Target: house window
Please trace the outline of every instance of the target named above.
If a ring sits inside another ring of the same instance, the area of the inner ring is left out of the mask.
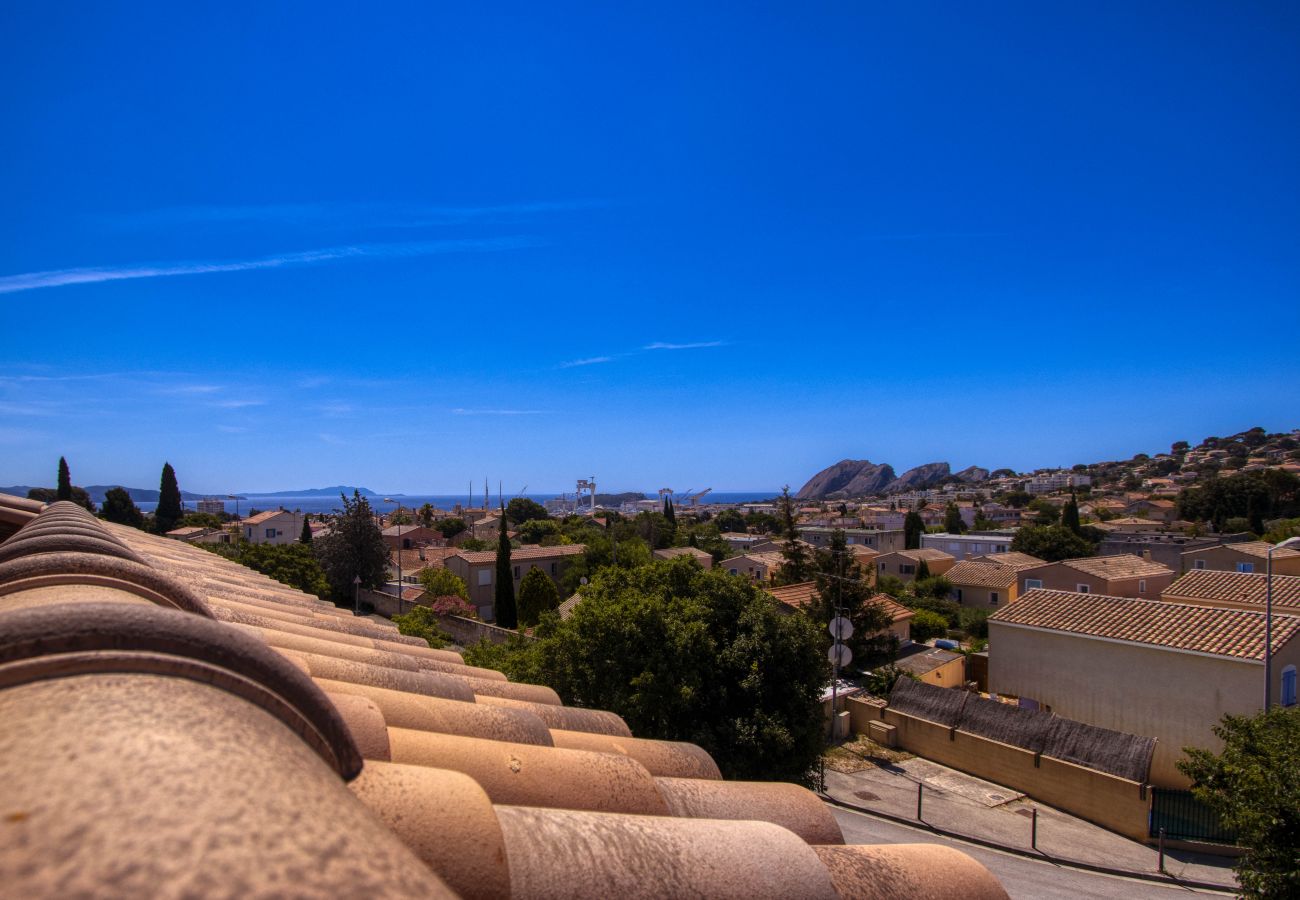
[[[957,603],[963,603],[963,594],[962,589],[958,588],[955,591],[955,598]]]
[[[557,574],[557,563],[553,561],[550,565],[550,573],[553,577]]]
[[[989,601],[991,606],[998,605],[999,601],[999,596],[997,592],[991,591],[989,595]]]
[[[1254,563],[1240,562],[1236,564],[1236,571],[1240,573],[1254,573]]]
[[[492,578],[492,572],[488,569],[479,570],[477,581],[478,585],[482,586],[491,584]]]
[[[738,574],[738,572],[736,568],[732,568],[728,571],[730,575],[734,576]]]
[[[1293,664],[1283,669],[1281,679],[1281,705],[1288,708],[1297,704],[1297,669]]]
[[[520,566],[513,566],[513,576],[516,580],[520,578]]]
[[[1196,559],[1193,565],[1195,569],[1202,570],[1206,568],[1205,560],[1201,559]]]
[[[1138,593],[1145,593],[1147,589],[1146,584],[1147,584],[1145,579],[1138,581]]]
[[[899,568],[900,574],[915,574],[915,566],[903,564],[900,564]]]
[[[273,528],[266,528],[265,531],[265,538],[271,539],[276,537],[276,530]]]
[[[1086,594],[1090,592],[1090,586],[1087,584],[1076,584],[1076,591],[1080,593]]]
[[[1034,589],[1042,588],[1043,584],[1041,579],[1026,578],[1025,581],[1025,589],[1026,591]]]

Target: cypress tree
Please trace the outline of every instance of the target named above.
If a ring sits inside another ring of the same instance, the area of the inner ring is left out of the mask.
[[[494,593],[496,624],[502,628],[514,629],[518,627],[517,611],[511,563],[511,546],[507,531],[507,518],[505,508],[502,504],[499,535],[496,557],[496,581]]]
[[[664,515],[670,526],[676,527],[675,509],[671,499],[671,497],[666,497],[664,505]]]
[[[155,531],[161,535],[176,528],[182,517],[181,496],[174,470],[169,463],[165,463],[162,470],[159,500],[154,519]]]
[[[922,559],[918,564],[915,575],[915,580],[920,581],[932,577],[926,560]]]
[[[69,467],[64,457],[60,457],[58,469],[56,501],[72,501],[73,498]]]
[[[300,537],[300,542],[303,544],[312,544],[312,532],[310,526],[310,513],[304,514],[302,531]]]
[[[1076,535],[1081,533],[1081,529],[1078,506],[1075,493],[1072,488],[1069,501],[1062,507],[1061,520],[1061,524],[1067,528]]]
[[[905,542],[905,550],[919,549],[922,535],[926,532],[924,522],[920,515],[914,511],[909,511],[906,515],[904,520]]]

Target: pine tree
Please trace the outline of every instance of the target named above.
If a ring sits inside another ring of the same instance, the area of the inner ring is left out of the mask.
[[[320,540],[313,542],[312,549],[326,575],[331,599],[340,606],[352,606],[354,599],[354,578],[360,577],[362,589],[376,589],[383,585],[388,577],[389,552],[368,501],[355,490],[352,500],[341,494],[344,510],[335,517],[331,527]]]
[[[518,627],[517,610],[511,562],[511,546],[507,531],[507,520],[506,511],[503,504],[501,511],[499,536],[496,557],[496,581],[494,595],[496,624],[502,628],[514,629]]]
[[[144,524],[143,514],[135,505],[127,491],[119,486],[108,489],[100,516],[107,521],[125,525],[143,530]]]
[[[56,501],[72,501],[73,498],[69,467],[64,457],[60,457],[58,468]]]
[[[162,470],[159,499],[154,518],[154,528],[157,533],[164,534],[174,529],[178,526],[183,515],[180,492],[174,470],[170,463],[165,463]]]
[[[665,498],[664,507],[664,515],[670,525],[674,528],[676,527],[675,509],[670,496]]]
[[[794,502],[787,485],[783,489],[780,505],[782,530],[785,541],[782,551],[784,562],[773,578],[774,582],[780,585],[796,584],[808,581],[812,578],[813,566],[807,547],[799,541],[794,512]]]
[[[961,518],[960,511],[955,503],[950,502],[946,508],[944,529],[947,533],[954,534],[964,534],[967,529],[964,520]]]
[[[300,537],[301,544],[312,544],[312,533],[310,525],[310,513],[304,514],[302,531]]]
[[[1078,505],[1075,493],[1072,488],[1069,500],[1062,509],[1061,518],[1061,524],[1067,528],[1076,535],[1081,533]]]

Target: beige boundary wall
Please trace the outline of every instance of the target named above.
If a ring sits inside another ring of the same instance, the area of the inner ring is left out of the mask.
[[[852,698],[848,702],[853,733],[865,734],[871,721],[882,721],[895,727],[898,746],[921,757],[1022,792],[1039,801],[1138,841],[1148,841],[1149,794],[1145,785],[952,728],[890,709],[877,701]]]

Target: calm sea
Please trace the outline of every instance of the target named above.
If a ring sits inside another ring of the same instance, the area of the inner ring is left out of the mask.
[[[226,512],[247,515],[251,508],[261,511],[282,508],[310,513],[327,513],[341,510],[342,506],[338,496],[274,496],[275,497],[248,495],[238,501],[238,510],[234,500],[226,500]],[[429,502],[434,508],[451,511],[458,504],[464,506],[470,504],[467,495],[404,495],[392,499],[399,502],[406,509],[417,508]],[[701,499],[707,503],[735,504],[768,500],[779,495],[779,491],[755,492],[713,492]],[[398,507],[398,502],[384,502],[381,498],[367,498],[373,510],[389,513]],[[522,495],[539,503],[562,496],[556,493],[540,493]],[[156,502],[138,502],[137,505],[142,511],[151,512],[156,508]],[[185,501],[186,510],[195,510],[195,501]],[[482,505],[482,494],[474,498],[474,503]],[[495,495],[490,499],[495,506],[497,499]],[[655,494],[651,493],[648,496],[653,499]]]

